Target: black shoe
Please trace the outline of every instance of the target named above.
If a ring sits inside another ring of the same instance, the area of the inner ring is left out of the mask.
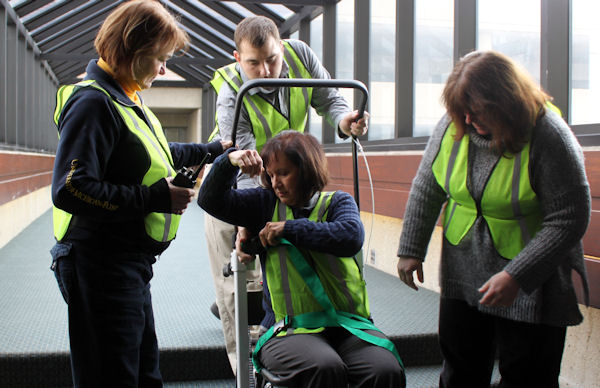
[[[218,319],[220,319],[220,316],[217,304],[215,302],[210,306],[210,310],[214,316]]]

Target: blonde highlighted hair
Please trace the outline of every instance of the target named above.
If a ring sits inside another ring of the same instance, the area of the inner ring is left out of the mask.
[[[189,37],[177,24],[175,17],[164,8],[160,2],[152,0],[133,0],[125,3],[116,8],[104,21],[95,39],[95,47],[98,53],[111,67],[116,74],[117,78],[126,78],[131,77],[135,79],[137,74],[142,70],[143,63],[148,57],[187,49],[189,42]]]

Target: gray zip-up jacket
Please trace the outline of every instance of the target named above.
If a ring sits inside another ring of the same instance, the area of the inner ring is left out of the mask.
[[[335,129],[343,117],[352,111],[348,103],[338,90],[333,88],[314,88],[312,94],[311,105],[320,116],[324,116]],[[237,94],[226,81],[218,92],[216,111],[219,133],[215,139],[223,139],[230,140],[234,118],[235,103]],[[314,79],[331,79],[329,74],[310,47],[302,41],[290,39],[288,42]],[[242,104],[236,136],[236,143],[240,149],[255,149],[256,145],[248,113],[244,105]],[[273,93],[251,90],[249,94],[257,93],[276,107],[283,115],[289,116],[289,88],[277,88]],[[249,188],[258,186],[258,181],[250,178],[244,174],[239,174],[237,188]],[[289,73],[288,65],[283,61],[280,78],[287,78]],[[249,80],[240,68],[239,64],[236,64],[236,68],[240,73],[244,82]],[[343,138],[347,137],[338,130],[338,135]]]
[[[587,291],[587,285],[581,240],[586,230],[590,215],[590,191],[584,168],[583,152],[572,132],[561,117],[547,109],[545,115],[539,120],[532,133],[529,170],[531,184],[538,197],[543,217],[542,228],[513,260],[504,259],[495,250],[488,227],[483,217],[478,217],[466,236],[455,247],[443,238],[440,278],[442,297],[461,299],[483,312],[518,321],[556,326],[567,326],[581,323],[582,316],[579,310],[571,277],[573,268],[581,277]],[[431,167],[439,151],[441,140],[451,120],[446,115],[438,124],[428,143],[409,195],[398,252],[398,256],[408,256],[424,260],[429,240],[442,206],[446,201],[446,194],[435,180]],[[474,199],[479,202],[488,178],[499,157],[490,147],[490,140],[470,132],[467,185]],[[477,303],[482,296],[478,290],[490,277],[504,269],[519,283],[520,289],[517,297],[511,307],[488,307]]]

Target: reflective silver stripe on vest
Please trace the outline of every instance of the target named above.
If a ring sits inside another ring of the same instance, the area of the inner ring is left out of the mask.
[[[160,156],[165,166],[167,165],[168,177],[172,176],[172,171],[171,167],[169,163],[165,158],[163,153],[164,151],[145,131],[141,129],[137,120],[131,113],[128,109],[123,109],[129,117],[138,131],[144,135],[153,146]],[[163,232],[163,237],[162,242],[168,241],[168,235],[170,227],[172,220],[172,213],[163,213],[165,217],[165,226]]]
[[[328,201],[331,196],[332,198],[333,193],[329,193],[326,197],[323,198],[321,205],[318,211],[317,217],[317,221],[319,222],[323,222],[323,216],[327,209],[327,201]]]
[[[526,221],[521,211],[520,206],[519,200],[520,188],[520,184],[521,164],[522,152],[519,152],[514,159],[514,163],[512,183],[511,198],[511,203],[515,219],[518,220],[521,231],[521,233],[524,244],[526,244],[531,240],[531,236],[527,227]]]
[[[456,160],[460,145],[461,142],[458,140],[454,140],[451,152],[448,163],[444,187],[447,193],[450,194],[449,185],[451,174],[453,170]]]
[[[249,99],[249,95],[245,95],[244,97],[251,107],[260,121],[266,136],[266,140],[269,140],[272,136],[272,132],[268,123],[265,117],[254,103],[250,97]],[[225,67],[224,71],[225,71],[230,79],[232,79],[235,84],[238,88],[238,91],[241,86],[242,82],[237,73],[233,72],[229,67]]]
[[[277,249],[279,258],[280,265],[282,286],[285,298],[286,304],[286,314],[290,317],[294,316],[293,306],[291,296],[287,264],[287,249],[283,246],[281,246]],[[287,206],[282,203],[278,199],[278,221],[286,221],[286,210]],[[291,334],[293,331],[292,327],[287,330]]]
[[[301,75],[300,71],[290,52],[285,47],[284,50],[284,54],[286,61],[288,64],[292,69],[296,78],[302,78]],[[302,91],[304,99],[305,105],[305,111],[308,111],[309,100],[308,95],[308,91],[306,87],[302,87]],[[290,117],[292,116],[290,111]]]
[[[356,314],[356,307],[347,284],[344,280],[340,266],[340,258],[333,255],[326,254],[327,262],[331,271],[337,279],[337,282],[341,289],[348,302],[349,309],[348,311]],[[322,200],[321,206],[319,207],[318,212],[317,218],[318,222],[323,222],[323,216],[327,209],[327,202],[331,196],[332,197],[334,193],[328,193]],[[360,272],[360,266],[359,269]]]
[[[448,222],[447,220],[446,225],[449,225],[458,204],[457,200],[456,202],[455,200],[448,216]]]
[[[344,281],[340,266],[340,258],[333,255],[327,254],[326,256],[329,267],[331,271],[335,276],[337,280],[339,286],[342,292],[347,300],[349,309],[348,311],[355,314],[357,313],[355,303],[347,286],[347,283]]]
[[[455,164],[460,145],[460,141],[454,140],[451,152],[448,163],[446,175],[445,179],[444,188],[448,196],[450,196],[450,190],[449,188],[451,175]],[[449,215],[448,214],[446,225],[449,225],[451,220],[453,216],[458,203],[457,201],[454,201],[452,208]]]
[[[239,75],[231,70],[230,66],[228,66],[223,69],[226,73],[227,75],[238,88],[239,89],[240,88],[242,84],[242,80],[240,79]]]

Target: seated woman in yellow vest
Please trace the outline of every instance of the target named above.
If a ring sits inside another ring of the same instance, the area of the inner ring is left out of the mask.
[[[398,273],[403,282],[416,289],[413,272],[423,281],[423,262],[431,234],[444,203],[443,224],[444,235],[441,262],[441,290],[439,336],[444,362],[440,380],[440,387],[488,387],[497,350],[503,387],[557,387],[567,326],[579,324],[582,319],[571,278],[573,269],[582,276],[586,288],[581,239],[587,227],[590,211],[589,185],[586,179],[581,147],[547,94],[509,58],[497,52],[474,52],[461,59],[449,77],[443,93],[443,97],[448,114],[440,120],[430,139],[411,189],[398,252]]]
[[[257,369],[266,368],[283,379],[285,386],[294,387],[403,387],[405,379],[400,359],[392,343],[371,322],[367,294],[358,257],[362,246],[364,232],[357,206],[351,196],[344,192],[322,192],[328,180],[327,162],[322,148],[314,137],[294,131],[286,131],[266,142],[260,156],[255,150],[231,150],[216,160],[199,193],[198,204],[209,213],[226,222],[246,227],[252,233],[259,236],[261,242],[267,249],[260,258],[276,323],[259,339],[253,360]],[[231,189],[239,168],[250,175],[261,174],[264,187],[244,190]]]

